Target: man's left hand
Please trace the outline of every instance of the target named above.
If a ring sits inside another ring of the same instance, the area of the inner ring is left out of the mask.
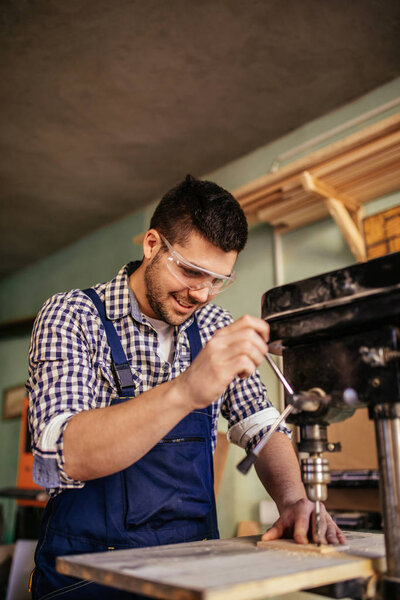
[[[302,498],[294,503],[289,505],[283,509],[278,520],[273,525],[262,537],[262,541],[274,540],[282,537],[289,538],[293,538],[298,544],[305,544],[309,543],[310,539],[316,544],[317,538],[315,520],[315,504],[306,498]],[[346,539],[343,533],[333,520],[321,502],[320,529],[321,543],[337,545],[346,543]]]

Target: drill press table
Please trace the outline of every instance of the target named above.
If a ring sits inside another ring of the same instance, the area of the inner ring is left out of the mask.
[[[346,536],[350,550],[332,554],[318,555],[301,550],[256,549],[260,536],[196,542],[140,549],[122,550],[57,558],[57,569],[64,574],[90,580],[124,590],[143,594],[162,599],[183,600],[255,600],[356,578],[368,578],[385,570],[383,534],[347,532]]]

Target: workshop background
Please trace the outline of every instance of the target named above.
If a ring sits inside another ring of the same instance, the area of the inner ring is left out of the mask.
[[[217,1],[88,1],[81,0],[36,2],[7,0],[0,7],[0,71],[2,86],[0,97],[1,258],[0,304],[0,391],[4,408],[5,391],[26,381],[29,333],[17,324],[37,313],[45,299],[54,293],[84,287],[110,279],[126,261],[141,258],[141,248],[132,240],[146,230],[153,210],[162,193],[188,174],[215,181],[231,191],[268,173],[277,156],[316,138],[316,142],[286,161],[283,165],[399,112],[400,102],[400,4],[396,1],[355,0]],[[237,317],[245,313],[260,315],[261,296],[269,288],[355,263],[355,259],[335,222],[329,217],[278,235],[269,223],[252,224],[247,248],[238,259],[236,284],[217,299]],[[240,520],[259,520],[258,506],[265,493],[252,472],[246,479],[234,469],[244,451],[231,446],[217,500],[221,537],[235,536]],[[4,418],[0,418],[0,488],[16,485],[20,418]],[[1,498],[3,544],[13,541],[16,506],[14,499]],[[400,205],[400,192],[366,203],[366,216]],[[281,393],[273,376],[264,365],[261,371],[273,402],[279,407]]]

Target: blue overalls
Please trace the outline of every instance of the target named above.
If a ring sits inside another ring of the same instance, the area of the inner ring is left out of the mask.
[[[211,438],[211,406],[189,414],[143,457],[125,470],[105,477],[86,482],[84,488],[65,490],[49,500],[43,519],[41,533],[35,555],[36,568],[33,575],[32,592],[34,600],[66,599],[71,600],[130,600],[143,598],[137,595],[62,575],[55,571],[55,556],[168,544],[218,538],[218,533],[213,485],[213,470]],[[111,321],[107,319],[103,305],[94,289],[83,290],[93,301],[101,318],[111,350],[114,375],[121,395],[112,403],[123,402],[134,395],[132,375],[122,345]],[[187,330],[193,360],[202,347],[196,318]]]

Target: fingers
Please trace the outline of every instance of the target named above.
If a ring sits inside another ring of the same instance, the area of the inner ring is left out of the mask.
[[[268,541],[278,539],[282,537],[283,537],[284,531],[284,526],[283,521],[280,517],[262,536],[262,541]]]
[[[321,544],[327,544],[338,545],[346,543],[346,537],[334,521],[323,505],[321,505],[320,532]],[[317,538],[315,518],[315,510],[312,515],[312,539],[314,543],[317,543]]]
[[[235,331],[243,329],[251,329],[255,331],[265,342],[268,342],[270,329],[268,323],[262,319],[249,315],[245,315],[235,321],[230,325],[223,330],[228,332],[228,330]]]
[[[315,519],[315,508],[314,504],[305,498],[303,498],[286,508],[282,513],[280,517],[267,532],[263,534],[262,541],[267,541],[277,539],[285,536],[290,536],[299,544],[309,544],[308,534],[311,529],[312,533],[312,540],[317,543]],[[324,544],[345,544],[346,540],[343,533],[333,520],[322,504],[321,506],[321,517],[320,521],[321,541]]]
[[[249,316],[245,316],[231,324],[218,330],[207,343],[187,370],[179,376],[178,381],[181,391],[181,396],[187,397],[187,404],[194,408],[206,406],[215,400],[237,376],[242,378],[250,376],[263,360],[268,348],[269,326],[264,320]],[[207,378],[207,386],[203,386],[205,378]]]
[[[335,545],[342,544],[346,544],[346,537],[330,516],[328,515],[330,518],[327,525],[326,535],[327,543]]]
[[[312,509],[310,506],[308,509],[304,509],[297,514],[294,525],[293,537],[295,541],[299,544],[308,544],[308,534],[310,522],[310,518],[312,513]]]
[[[254,371],[263,360],[265,355],[268,351],[267,341],[269,334],[269,327],[267,323],[260,319],[246,315],[229,326],[218,331],[211,340],[211,344],[217,352],[223,352],[227,359],[235,362],[236,366],[236,374],[242,377],[246,377],[253,373]]]

